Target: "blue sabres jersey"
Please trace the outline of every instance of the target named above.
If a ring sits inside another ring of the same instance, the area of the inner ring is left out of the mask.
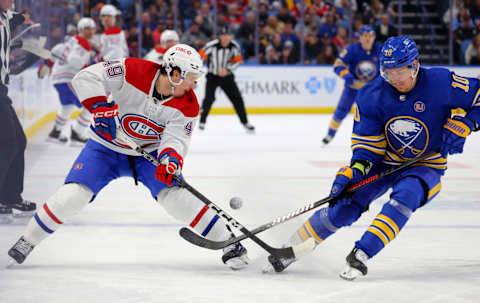
[[[447,69],[441,68],[434,68],[428,69],[420,68],[416,85],[410,92],[403,94],[397,91],[381,77],[379,77],[363,88],[357,95],[352,138],[352,160],[369,160],[375,164],[382,161],[387,164],[398,165],[403,162],[434,150],[441,146],[443,128],[453,109],[462,108],[478,124],[480,120],[480,84],[478,79],[458,76]],[[418,163],[438,169],[442,174],[446,168],[447,160],[438,154]]]
[[[378,58],[381,50],[382,45],[378,42],[373,44],[371,51],[368,52],[363,49],[360,43],[354,43],[350,45],[341,52],[334,64],[335,71],[342,77],[347,71],[351,73],[357,81],[364,84],[359,87],[354,87],[358,89],[375,78],[379,75],[379,62]],[[344,66],[345,69],[336,68]]]

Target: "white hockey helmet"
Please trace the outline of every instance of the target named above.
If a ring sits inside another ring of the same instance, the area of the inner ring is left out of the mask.
[[[202,66],[203,64],[202,58],[196,50],[190,46],[185,44],[178,44],[173,46],[167,50],[163,57],[163,65],[167,73],[168,79],[172,86],[177,86],[181,84],[183,80],[189,78],[194,81],[198,80],[203,74]],[[181,75],[181,80],[178,82],[173,82],[171,78],[171,73],[175,68],[179,68]]]
[[[160,41],[161,47],[165,48],[166,46],[167,41],[176,41],[178,44],[179,40],[179,36],[176,31],[172,30],[164,30],[161,34],[161,39]]]
[[[120,15],[120,11],[114,6],[110,4],[107,4],[103,5],[100,11],[100,16],[105,15],[115,16]]]
[[[96,28],[96,24],[94,20],[92,18],[86,17],[84,17],[80,19],[77,25],[77,29],[79,32],[85,29],[86,28],[91,28],[95,29]]]

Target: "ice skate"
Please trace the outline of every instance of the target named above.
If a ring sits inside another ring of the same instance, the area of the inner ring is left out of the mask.
[[[22,201],[15,203],[11,205],[12,211],[14,217],[29,217],[33,216],[36,210],[36,204],[33,202],[26,200],[22,200]]]
[[[332,140],[334,137],[328,134],[322,139],[323,147],[324,147],[328,145]]]
[[[223,253],[222,259],[223,263],[230,267],[233,270],[237,270],[245,268],[249,263],[250,261],[247,255],[247,251],[245,247],[239,242],[227,246],[223,249],[224,255]]]
[[[66,136],[62,135],[61,130],[57,129],[55,125],[47,137],[47,141],[50,142],[62,144],[65,144],[68,140],[68,138]]]
[[[16,263],[21,264],[22,264],[28,255],[30,254],[34,247],[31,243],[25,240],[22,236],[8,252],[8,254],[11,258],[15,260]]]
[[[293,258],[288,258],[290,259],[282,258],[278,258],[272,255],[269,255],[267,259],[268,261],[267,265],[262,269],[263,274],[264,273],[271,273],[275,272],[279,273],[283,271],[297,259]]]
[[[365,264],[368,259],[368,257],[365,252],[355,247],[346,258],[347,263],[344,269],[340,274],[340,278],[347,280],[352,281],[356,278],[361,275],[365,276],[369,270]]]
[[[245,123],[244,122],[243,127],[246,129],[247,133],[254,133],[255,131],[255,127],[249,123],[247,123],[249,122]]]
[[[70,144],[73,146],[84,146],[87,141],[88,141],[88,137],[85,137],[80,134],[72,128],[71,127]]]
[[[200,130],[205,130],[205,123],[204,122],[200,122],[198,127],[199,127]]]
[[[14,219],[13,218],[12,208],[9,206],[2,204],[0,204],[0,224],[7,224],[12,223]]]

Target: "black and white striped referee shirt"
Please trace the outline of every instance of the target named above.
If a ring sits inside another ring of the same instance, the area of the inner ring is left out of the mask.
[[[240,51],[240,47],[233,39],[227,47],[223,48],[219,40],[215,39],[207,43],[205,47],[200,50],[199,53],[206,62],[208,67],[208,73],[211,74],[218,75],[221,68],[226,68],[229,74],[239,66],[242,60],[241,52]]]
[[[0,8],[0,85],[7,85],[9,80],[10,64],[10,53],[11,35],[16,26],[23,24],[25,19],[22,15],[15,12],[9,11],[5,11]]]
[[[0,9],[0,68],[0,83],[4,85],[8,84],[9,65],[10,49],[11,32],[9,19],[9,12],[4,11]]]

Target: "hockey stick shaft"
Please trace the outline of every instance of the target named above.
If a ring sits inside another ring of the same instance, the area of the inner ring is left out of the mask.
[[[235,219],[193,187],[177,175],[173,175],[174,180],[187,190],[211,209],[233,226],[241,231],[245,236],[245,238],[249,238],[271,254],[280,258],[295,258],[296,252],[293,247],[277,248],[272,247],[256,236],[247,229]],[[155,157],[146,151],[121,132],[117,132],[117,136],[148,161],[157,166],[161,164]],[[310,249],[305,246],[298,247],[297,254],[300,254],[305,251]],[[315,244],[309,243],[310,247]]]
[[[26,28],[21,32],[15,36],[15,37],[11,39],[11,43],[23,36],[26,32],[34,28],[39,27],[42,25],[39,23],[35,23],[33,24],[32,24]]]
[[[314,202],[287,214],[287,215],[277,218],[250,231],[253,234],[257,234],[297,217],[303,214],[328,203],[334,200],[334,197],[329,196],[321,200]],[[438,153],[438,149],[420,157],[408,161],[398,166],[376,174],[349,187],[346,191],[349,193],[353,193],[364,187],[401,170]],[[181,236],[188,241],[196,245],[211,249],[220,249],[232,244],[243,240],[247,238],[245,235],[240,235],[225,241],[217,242],[202,238],[187,229],[183,228],[179,231]]]

